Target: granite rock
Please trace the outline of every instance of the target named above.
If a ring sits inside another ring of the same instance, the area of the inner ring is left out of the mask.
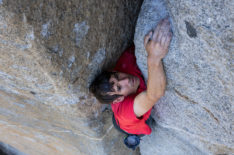
[[[131,153],[122,144],[122,138],[113,128],[111,120],[111,113],[106,106],[102,106],[88,91],[88,87],[94,76],[100,72],[102,68],[106,68],[113,64],[121,53],[132,41],[137,17],[142,1],[140,0],[133,1],[129,0],[100,1],[70,0],[39,0],[35,1],[27,0],[0,0],[0,124],[1,128],[0,133],[0,141],[10,145],[27,154],[94,154],[108,154],[119,147],[121,149],[116,153],[125,154]]]
[[[167,78],[167,87],[165,96],[160,99],[153,108],[152,115],[157,124],[151,135],[145,138],[141,144],[140,150],[143,155],[150,154],[181,154],[234,154],[234,149],[233,120],[234,116],[233,111],[234,78],[233,69],[233,17],[230,13],[234,11],[234,5],[233,1],[221,1],[215,0],[201,1],[185,0],[187,1],[164,0],[145,0],[142,5],[136,27],[134,40],[136,47],[136,52],[137,62],[147,81],[147,68],[146,59],[147,55],[143,43],[144,36],[157,25],[158,21],[169,15],[172,26],[173,36],[168,55],[163,60],[164,65]]]

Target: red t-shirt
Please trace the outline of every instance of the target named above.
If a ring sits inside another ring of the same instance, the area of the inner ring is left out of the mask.
[[[121,102],[113,104],[112,102],[111,106],[116,120],[118,125],[120,126],[120,128],[128,133],[140,135],[138,134],[145,134],[147,135],[151,133],[151,129],[145,122],[149,117],[151,113],[151,109],[140,118],[137,118],[134,112],[133,107],[135,97],[140,93],[145,90],[146,90],[146,85],[143,76],[136,63],[136,59],[134,51],[134,46],[132,46],[132,47],[128,49],[122,54],[117,62],[115,67],[114,70],[116,71],[125,73],[130,74],[136,76],[140,79],[140,83],[139,88],[138,88],[136,93],[128,96]]]

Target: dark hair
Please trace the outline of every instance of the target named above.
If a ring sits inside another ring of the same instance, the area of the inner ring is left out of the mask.
[[[108,92],[113,92],[113,84],[110,83],[109,80],[112,74],[116,73],[115,72],[111,72],[105,71],[103,72],[95,78],[95,79],[91,84],[89,89],[100,102],[106,104],[112,103],[115,99],[121,96],[122,95],[109,95]]]

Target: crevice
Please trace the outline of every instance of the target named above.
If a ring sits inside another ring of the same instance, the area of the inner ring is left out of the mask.
[[[204,107],[201,107],[215,120],[219,125],[219,121],[214,115],[211,111]]]
[[[10,145],[0,141],[0,154],[3,155],[26,155],[26,154],[22,152]]]
[[[198,104],[198,103],[190,99],[189,97],[182,94],[176,89],[174,88],[175,91],[178,96],[182,98],[182,99],[187,101],[193,104]],[[219,124],[220,122],[219,121],[214,115],[211,111],[204,107],[201,107]]]
[[[187,101],[193,104],[198,104],[198,103],[190,99],[189,97],[182,94],[177,90],[174,88],[175,91],[178,96]]]

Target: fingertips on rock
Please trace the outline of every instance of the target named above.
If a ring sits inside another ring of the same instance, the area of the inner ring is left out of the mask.
[[[149,34],[150,37],[152,37],[154,31],[152,29]]]

